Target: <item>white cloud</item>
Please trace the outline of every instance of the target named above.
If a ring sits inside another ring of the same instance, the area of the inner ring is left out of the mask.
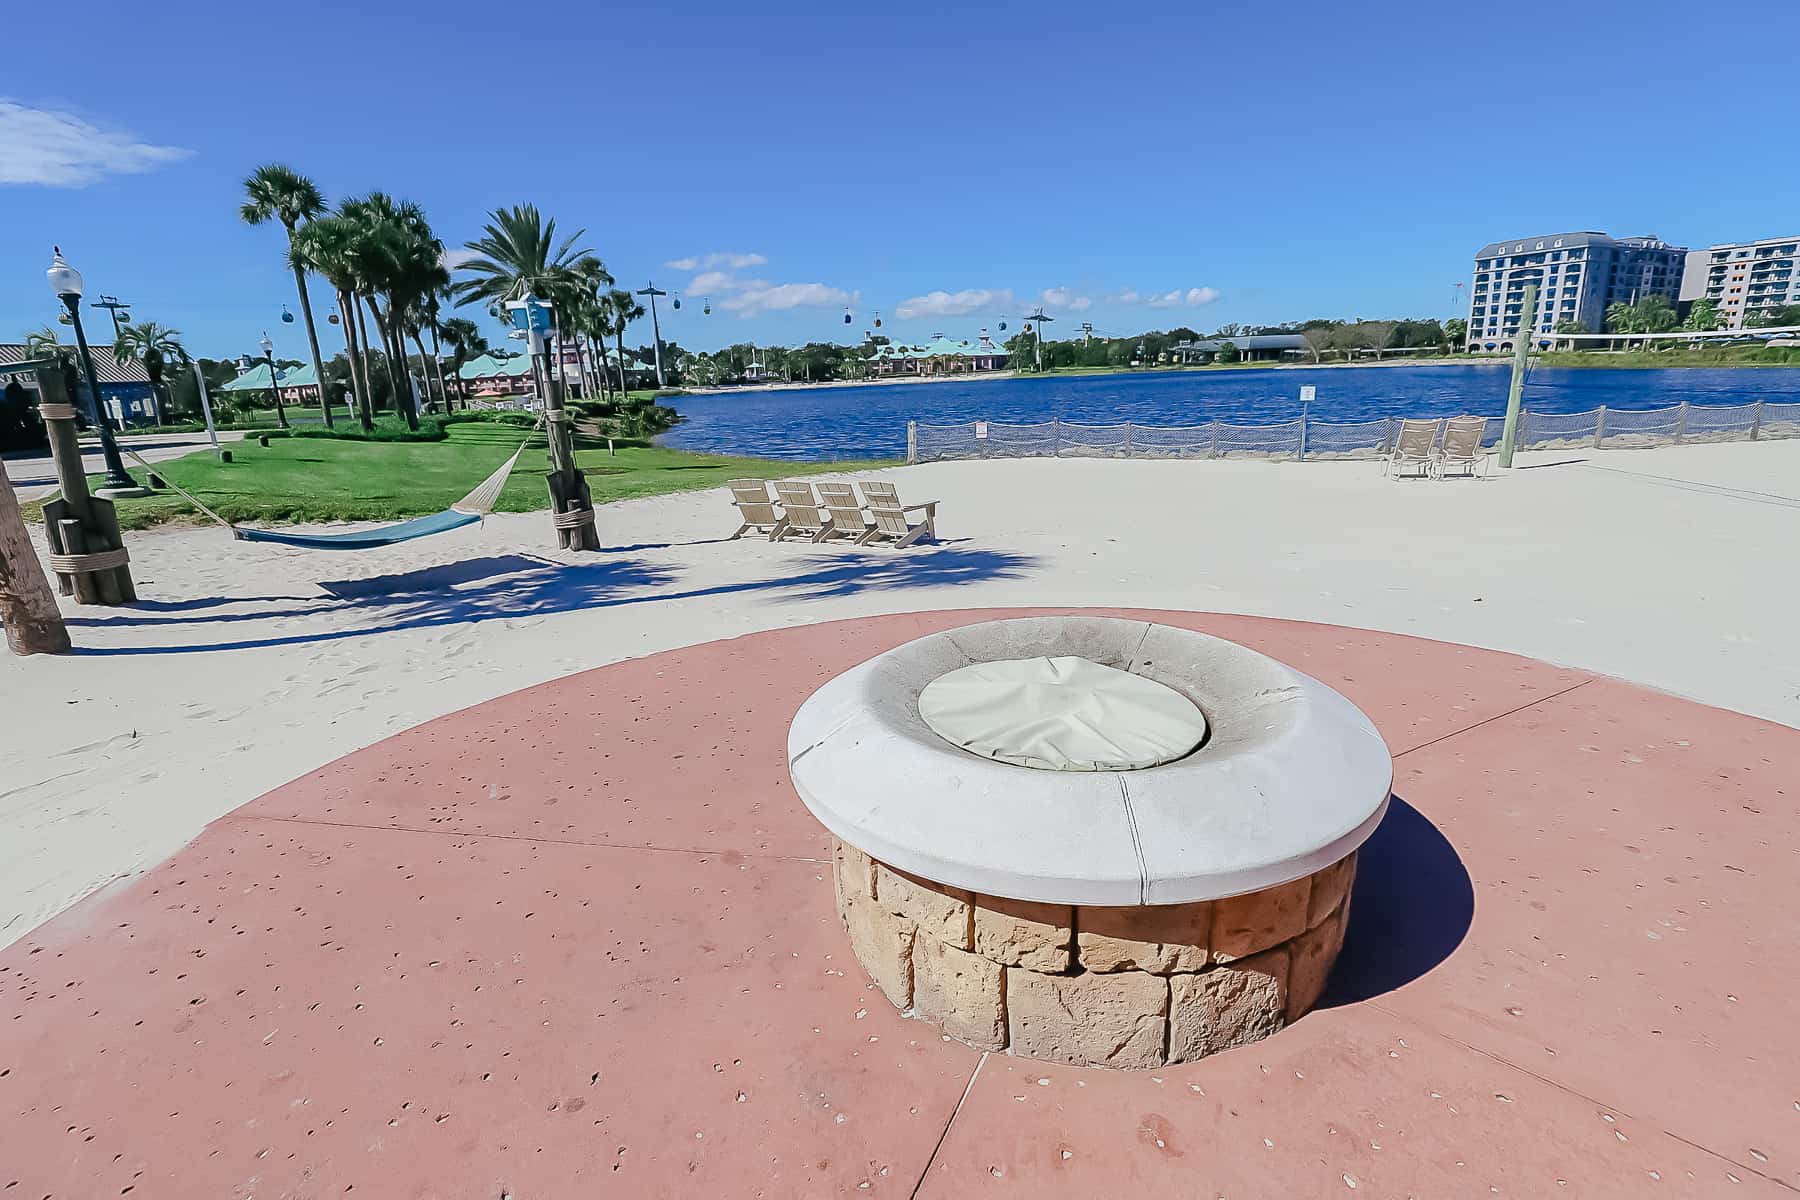
[[[896,317],[900,319],[911,319],[923,317],[961,316],[986,310],[1009,310],[1017,304],[1011,289],[966,289],[953,293],[938,290],[902,301],[895,309]]]
[[[1140,302],[1140,294],[1134,289],[1127,288],[1111,295],[1106,298],[1109,302],[1128,305]]]
[[[1074,312],[1083,312],[1090,308],[1093,302],[1091,298],[1076,293],[1065,287],[1047,288],[1039,294],[1039,305]]]
[[[846,291],[820,283],[791,283],[771,285],[756,280],[754,285],[736,293],[720,303],[722,307],[745,318],[769,312],[803,308],[850,306],[856,297]]]
[[[671,269],[683,271],[698,270],[710,270],[723,267],[735,270],[766,264],[768,260],[764,255],[756,253],[715,252],[703,255],[696,255],[670,261],[664,264]]]
[[[1151,308],[1199,307],[1210,303],[1218,299],[1220,294],[1217,290],[1210,287],[1192,287],[1187,289],[1174,289],[1167,292],[1150,296],[1145,299],[1145,303]]]
[[[446,247],[440,257],[440,263],[447,270],[454,271],[459,269],[469,262],[481,257],[481,253],[463,248]]]
[[[127,132],[102,128],[72,113],[31,107],[0,97],[0,184],[81,187],[110,175],[140,173],[192,156],[191,150],[142,142]]]
[[[724,271],[705,271],[697,275],[691,280],[687,290],[694,293],[705,293],[720,292],[766,286],[766,281],[751,279],[742,279]]]

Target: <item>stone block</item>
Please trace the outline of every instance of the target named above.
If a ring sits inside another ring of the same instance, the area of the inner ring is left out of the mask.
[[[974,952],[997,963],[1048,973],[1065,972],[1070,966],[1073,910],[1070,906],[1037,903],[982,896],[975,899],[973,918]]]
[[[1212,901],[1185,904],[1123,908],[1082,907],[1077,915],[1079,963],[1090,971],[1104,973],[1133,970],[1164,974],[1179,971],[1197,971],[1206,967],[1214,914]]]
[[[1006,998],[1008,1033],[1013,1054],[1063,1063],[1121,1068],[1147,1068],[1163,1065],[1169,1006],[1169,979],[1137,972],[1046,975],[1016,967],[1007,969]]]
[[[1312,876],[1308,908],[1307,928],[1315,927],[1337,911],[1353,884],[1356,865],[1356,852]]]
[[[1345,907],[1341,906],[1319,923],[1286,945],[1290,960],[1286,1021],[1296,1020],[1315,1005],[1323,991],[1342,944]]]
[[[977,1049],[996,1050],[1006,1047],[1006,1027],[1003,967],[973,953],[951,947],[932,937],[923,936],[916,938],[913,949],[913,1008],[916,1015],[937,1025],[948,1035]]]
[[[834,888],[839,912],[845,914],[849,904],[874,900],[874,862],[863,852],[838,840],[832,839]]]
[[[914,986],[913,955],[916,938],[916,927],[908,920],[892,915],[872,902],[867,900],[853,903],[842,911],[854,954],[872,979],[897,1009],[904,1011],[912,1005]]]
[[[1263,1039],[1282,1028],[1286,1020],[1289,966],[1287,949],[1281,947],[1213,968],[1201,973],[1171,976],[1169,1062],[1184,1062]]]
[[[1301,933],[1307,926],[1310,878],[1302,878],[1278,886],[1215,902],[1211,948],[1214,962],[1228,962],[1250,956],[1285,942]]]
[[[973,898],[971,892],[944,887],[875,862],[875,894],[879,905],[889,912],[912,921],[922,933],[955,948],[966,950],[972,949]]]

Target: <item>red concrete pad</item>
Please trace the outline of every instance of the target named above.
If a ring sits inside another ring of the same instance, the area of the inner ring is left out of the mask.
[[[792,628],[650,657],[555,681],[431,723],[312,773],[213,825],[170,863],[78,906],[0,956],[0,1196],[333,1196],[772,1195],[962,1195],[1024,1182],[1042,1196],[1350,1194],[1482,1195],[1756,1194],[1794,1179],[1800,1047],[1780,1004],[1793,972],[1795,732],[1507,655],[1353,630],[1205,614],[1131,613],[1242,640],[1342,689],[1369,712],[1400,756],[1399,800],[1363,853],[1351,925],[1327,1009],[1260,1045],[1157,1075],[1067,1071],[1004,1057],[982,1058],[895,1014],[865,980],[833,915],[822,833],[791,792],[783,756],[792,711],[824,678],[912,636],[1010,613],[968,610]]]
[[[1450,1036],[1623,1110],[1655,1111],[1669,1130],[1800,1189],[1800,1068],[1791,982],[1800,976],[1800,791],[1800,735],[1772,724],[1601,680],[1516,715],[1398,759],[1395,792],[1419,805],[1456,847],[1477,887],[1472,947],[1383,1002]]]
[[[1606,1109],[1530,1074],[1426,1032],[1374,1005],[1316,1011],[1274,1038],[1197,1063],[1142,1074],[1068,1068],[995,1054],[984,1063],[917,1196],[922,1200],[991,1195],[1213,1197],[1512,1197],[1779,1196],[1785,1189],[1665,1134],[1655,1124]]]
[[[324,1196],[525,1198],[597,1195],[843,1195],[871,1179],[902,1195],[923,1168],[978,1056],[897,1015],[868,989],[830,908],[830,884],[817,865],[227,818],[146,879],[85,904],[2,965],[5,1005],[0,1196]]]

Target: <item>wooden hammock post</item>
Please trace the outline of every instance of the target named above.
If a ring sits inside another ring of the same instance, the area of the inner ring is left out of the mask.
[[[89,495],[77,437],[76,410],[69,400],[59,364],[38,366],[33,373],[40,399],[39,412],[47,429],[61,495],[42,507],[52,569],[57,575],[62,595],[74,595],[79,603],[116,606],[135,602],[137,598],[113,501]]]
[[[23,521],[15,493],[0,460],[0,625],[4,625],[7,644],[14,654],[22,656],[40,653],[66,653],[72,649],[66,626]]]
[[[600,549],[589,487],[575,460],[572,425],[567,410],[563,406],[562,381],[551,378],[547,380],[545,416],[550,450],[551,470],[545,475],[560,548],[593,551]]]

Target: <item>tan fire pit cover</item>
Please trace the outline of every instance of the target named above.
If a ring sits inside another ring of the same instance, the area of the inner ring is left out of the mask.
[[[933,680],[919,693],[919,715],[939,737],[974,754],[1035,769],[1090,772],[1147,768],[1183,757],[1205,740],[1206,717],[1191,700],[1161,683],[1079,657],[1063,656],[982,662],[952,671]]]

